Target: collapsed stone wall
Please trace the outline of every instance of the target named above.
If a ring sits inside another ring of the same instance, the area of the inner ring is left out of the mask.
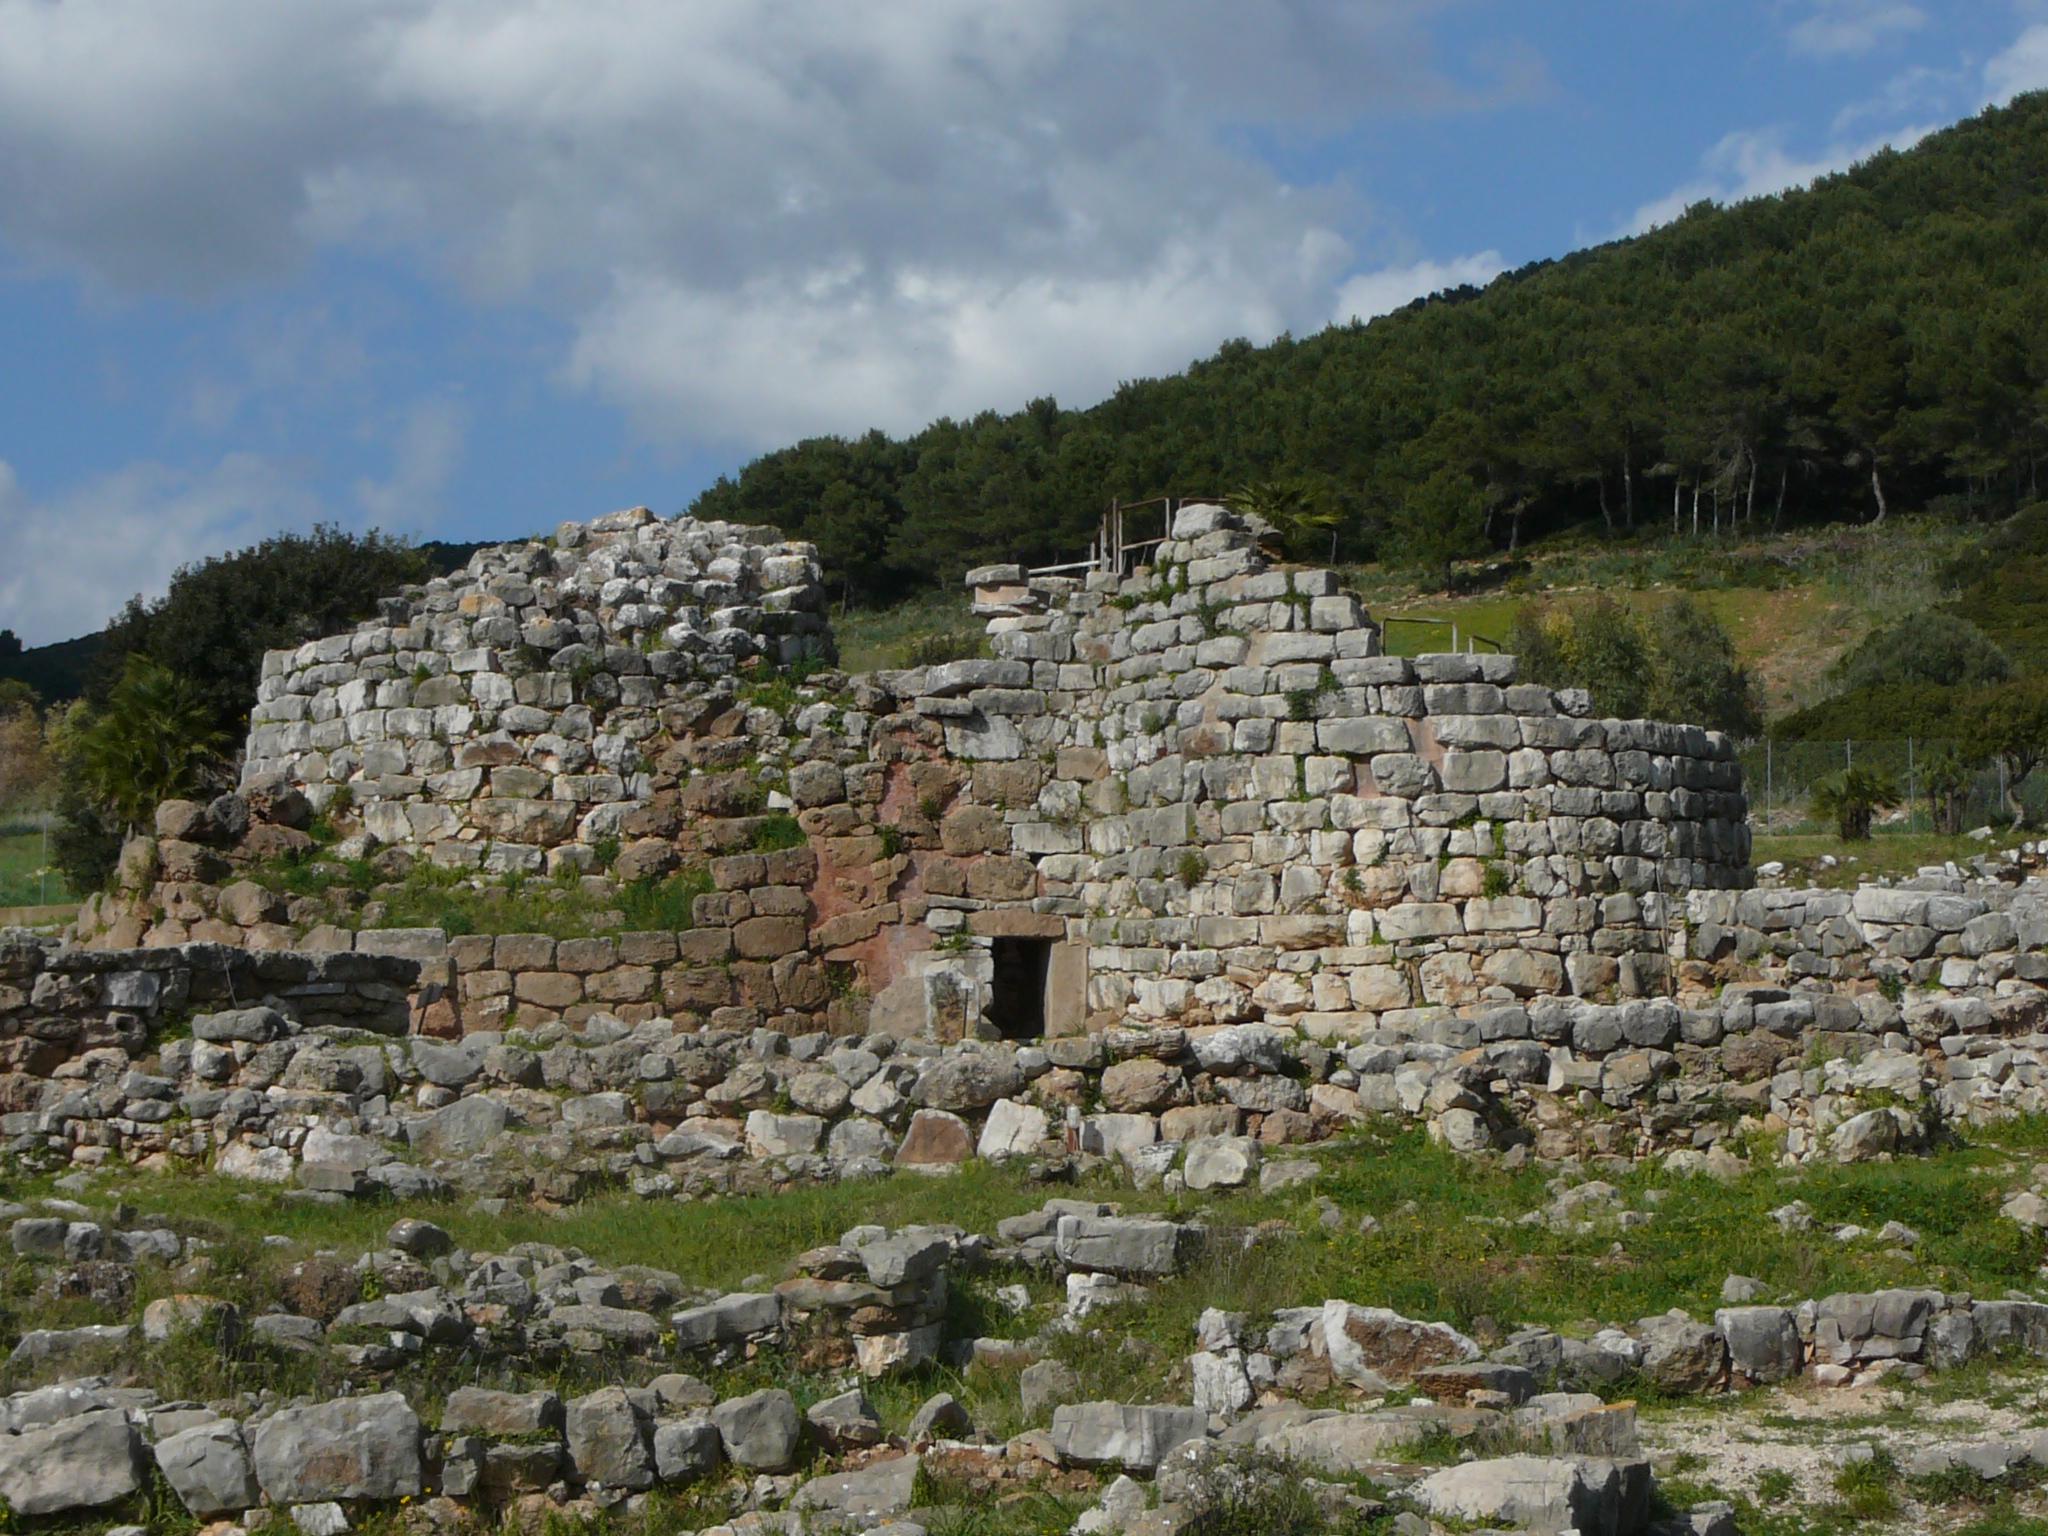
[[[757,657],[777,666],[831,652],[814,546],[783,541],[772,529],[687,519],[665,522],[640,507],[583,524],[563,523],[551,543],[510,544],[479,551],[464,571],[382,601],[378,617],[349,632],[266,654],[243,763],[244,786],[282,780],[322,809],[344,796],[377,844],[421,848],[443,865],[505,872],[557,865],[591,868],[591,845],[621,835],[630,812],[650,797],[647,745],[695,718],[715,684]]]

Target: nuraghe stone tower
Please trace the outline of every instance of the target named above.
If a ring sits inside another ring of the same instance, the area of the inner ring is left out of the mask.
[[[1379,628],[1328,571],[1273,565],[1246,524],[1222,507],[1184,506],[1143,567],[1036,578],[1013,566],[971,572],[990,656],[855,678],[816,669],[832,655],[814,550],[768,530],[625,514],[479,554],[465,573],[394,598],[373,622],[266,660],[241,796],[257,825],[190,807],[161,824],[153,877],[85,916],[115,941],[376,946],[376,936],[326,925],[317,906],[228,897],[235,863],[300,835],[264,825],[267,806],[323,806],[365,853],[390,848],[487,878],[520,870],[630,882],[701,864],[711,877],[688,932],[579,942],[578,959],[454,936],[439,951],[456,1028],[591,1013],[934,1037],[1059,1034],[1123,1023],[1272,1022],[1336,1040],[1412,1037],[1497,1003],[1660,995],[1682,936],[1685,892],[1749,884],[1746,806],[1733,744],[1696,726],[1597,718],[1586,695],[1517,682],[1510,656],[1384,656]],[[801,830],[800,846],[765,846],[762,829],[774,817]]]

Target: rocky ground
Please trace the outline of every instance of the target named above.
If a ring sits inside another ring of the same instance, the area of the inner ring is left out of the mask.
[[[338,1197],[201,1175],[106,1168],[7,1180],[0,1486],[11,1528],[89,1531],[888,1531],[893,1536],[1130,1533],[1561,1531],[1782,1536],[1892,1530],[2027,1536],[2048,1527],[2048,1297],[2037,1230],[2015,1218],[2048,1128],[2021,1117],[1896,1163],[1782,1166],[1761,1155],[1715,1176],[1632,1164],[1519,1167],[1461,1158],[1415,1129],[1372,1128],[1265,1162],[1247,1188],[1206,1191],[1020,1162],[789,1186],[748,1197],[649,1200],[621,1190],[563,1204],[493,1195]]]

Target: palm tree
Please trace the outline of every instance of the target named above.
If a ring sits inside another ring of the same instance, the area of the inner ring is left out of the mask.
[[[131,653],[103,708],[75,736],[75,762],[88,793],[131,833],[150,818],[160,801],[184,797],[202,788],[220,765],[224,742],[196,689],[179,676],[141,653]]]
[[[1244,483],[1224,499],[1231,510],[1266,524],[1280,553],[1286,558],[1313,559],[1319,553],[1324,535],[1329,537],[1331,561],[1335,561],[1337,532],[1342,522],[1342,512],[1307,482],[1295,477]]]

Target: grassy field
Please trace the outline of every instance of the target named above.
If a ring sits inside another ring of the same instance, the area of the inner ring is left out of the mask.
[[[1845,841],[1831,831],[1810,828],[1756,836],[1753,841],[1752,865],[1781,860],[1800,882],[1846,889],[1867,878],[1911,876],[1923,867],[1953,863],[1966,869],[1968,860],[2005,845],[2003,835],[1988,841],[1968,837],[1878,828],[1868,840]]]
[[[606,1194],[557,1211],[522,1205],[494,1215],[463,1201],[317,1205],[207,1174],[107,1172],[73,1194],[104,1219],[159,1219],[212,1243],[204,1277],[141,1264],[132,1312],[171,1290],[203,1289],[255,1314],[279,1298],[288,1269],[323,1251],[342,1263],[383,1246],[389,1224],[403,1214],[436,1220],[473,1253],[534,1241],[578,1249],[606,1268],[646,1263],[717,1290],[762,1288],[786,1272],[793,1257],[859,1224],[950,1223],[981,1233],[1055,1195],[1117,1201],[1126,1212],[1164,1212],[1207,1224],[1209,1240],[1187,1271],[1073,1328],[1046,1328],[1065,1296],[1044,1274],[1001,1266],[956,1273],[949,1288],[948,1337],[1041,1338],[1078,1375],[1080,1400],[1186,1401],[1185,1363],[1199,1315],[1211,1306],[1252,1316],[1338,1297],[1452,1323],[1488,1344],[1527,1322],[1581,1334],[1676,1307],[1711,1316],[1727,1274],[1751,1275],[1779,1300],[1908,1285],[1992,1295],[2043,1295],[2042,1238],[1999,1216],[1997,1207],[2048,1147],[2048,1120],[2018,1119],[1899,1163],[1781,1168],[1758,1156],[1751,1171],[1731,1179],[1683,1178],[1650,1166],[1595,1170],[1614,1190],[1569,1221],[1525,1219],[1553,1208],[1556,1170],[1460,1159],[1412,1129],[1371,1128],[1313,1150],[1321,1169],[1312,1182],[1272,1194],[1136,1192],[1102,1176],[1074,1185],[1034,1184],[1017,1171],[972,1163],[953,1175],[791,1188],[773,1196],[682,1202]],[[1734,1488],[1763,1536],[1838,1536],[1899,1519],[1884,1513],[1904,1497],[2021,1523],[1981,1527],[1976,1536],[2041,1536],[2015,1508],[1973,1488],[1928,1490],[1885,1470],[1827,1489]],[[350,1371],[331,1351],[292,1355],[249,1341],[224,1350],[198,1332],[132,1348],[127,1362],[165,1396],[209,1400],[264,1386],[288,1394],[341,1392]],[[429,1425],[455,1385],[547,1386],[566,1395],[675,1368],[670,1360],[571,1356],[552,1362],[494,1363],[465,1348],[430,1346],[405,1365],[399,1382]],[[982,1431],[1004,1437],[1044,1423],[1025,1412],[1014,1369],[933,1364],[864,1386],[887,1430],[899,1434],[933,1392],[953,1392]],[[32,1263],[0,1263],[0,1351],[31,1329],[117,1320],[86,1298],[53,1298]],[[781,1385],[805,1407],[845,1385],[776,1349],[727,1368],[686,1361],[722,1395]],[[1602,1389],[1659,1412],[1766,1425],[1776,1399],[1767,1391],[1711,1400],[1662,1398],[1633,1378]],[[928,1528],[958,1536],[1048,1536],[1068,1528],[1076,1509],[1053,1501],[962,1522],[935,1510]],[[1997,1366],[1974,1366],[1912,1385],[1895,1415],[1962,1393],[1995,1399]],[[1811,1209],[1812,1231],[1782,1232],[1768,1213],[1795,1198]],[[0,1196],[32,1202],[54,1192],[49,1178],[0,1179]],[[617,1529],[683,1532],[718,1516],[709,1505],[672,1511],[677,1522]],[[970,1502],[975,1490],[934,1480],[922,1489],[926,1506]],[[1918,1233],[1907,1246],[1873,1234],[1894,1219]],[[1449,1439],[1403,1459],[1456,1456]],[[1677,1493],[1691,1464],[1669,1469]],[[1836,1237],[1851,1222],[1867,1235]]]
[[[283,1267],[318,1249],[370,1250],[400,1213],[436,1219],[471,1251],[497,1251],[526,1240],[573,1246],[609,1265],[649,1263],[695,1284],[729,1290],[779,1278],[792,1257],[860,1223],[945,1222],[981,1232],[1058,1194],[1118,1200],[1125,1209],[1202,1217],[1215,1235],[1190,1271],[1117,1311],[1112,1335],[1080,1331],[1057,1346],[1091,1392],[1130,1401],[1164,1400],[1200,1312],[1208,1306],[1259,1314],[1339,1296],[1484,1333],[1537,1323],[1580,1333],[1675,1307],[1710,1314],[1728,1273],[1748,1274],[1789,1298],[1917,1284],[1992,1295],[2040,1288],[2041,1239],[1999,1216],[1998,1206],[2048,1142],[2048,1123],[2019,1119],[1925,1157],[1895,1163],[1778,1169],[1760,1158],[1754,1171],[1735,1179],[1682,1178],[1644,1166],[1606,1175],[1618,1192],[1613,1207],[1566,1231],[1517,1219],[1550,1203],[1552,1171],[1463,1160],[1412,1130],[1362,1132],[1318,1151],[1323,1170],[1312,1184],[1278,1193],[1178,1196],[1102,1184],[1052,1189],[1006,1170],[976,1164],[951,1177],[896,1176],[881,1182],[798,1188],[772,1197],[682,1202],[606,1194],[556,1212],[522,1205],[496,1216],[459,1203],[313,1205],[207,1175],[117,1174],[95,1181],[85,1199],[96,1206],[126,1205],[223,1244],[216,1285],[248,1310],[269,1301]],[[993,1299],[997,1285],[1023,1283],[1039,1310],[1056,1304],[1058,1290],[1041,1276],[1000,1271],[965,1278],[954,1299],[956,1329],[1001,1336],[1030,1330]],[[0,1349],[30,1328],[95,1321],[86,1302],[37,1299],[10,1287],[0,1317]],[[978,1419],[1015,1420],[1013,1381],[960,1382]],[[1904,1257],[1873,1238],[1837,1241],[1832,1229],[1851,1222],[1872,1231],[1892,1219],[1918,1231],[1918,1249]],[[1785,1234],[1767,1213],[1795,1197],[1812,1208],[1814,1231]],[[16,1179],[0,1195],[33,1199],[49,1185]],[[901,1412],[913,1411],[928,1378],[903,1388]],[[1623,1209],[1651,1213],[1641,1225],[1622,1226],[1612,1216]]]
[[[0,820],[0,907],[40,905],[63,902],[74,898],[62,876],[53,872],[45,880],[36,873],[45,866],[44,836],[41,831],[24,823]]]
[[[899,669],[959,656],[985,654],[985,623],[972,617],[970,595],[964,590],[934,591],[884,609],[857,609],[831,616],[839,646],[841,667],[850,672]]]

